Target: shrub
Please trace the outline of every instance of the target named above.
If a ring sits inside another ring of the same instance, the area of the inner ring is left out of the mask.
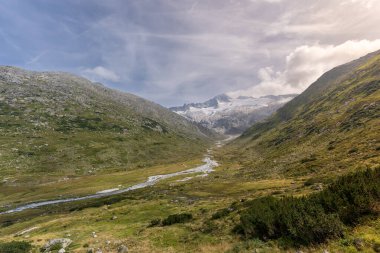
[[[299,198],[288,197],[280,199],[272,197],[267,197],[253,200],[248,203],[248,208],[242,212],[239,225],[235,227],[234,231],[243,234],[248,238],[273,239],[284,238],[288,238],[297,244],[307,245],[325,242],[328,238],[335,238],[342,235],[343,225],[354,225],[359,222],[361,217],[368,215],[378,215],[376,208],[380,200],[380,168],[366,171],[344,176],[339,179],[322,192],[311,195],[307,197]]]
[[[32,246],[29,242],[19,241],[11,241],[13,242],[1,243],[0,244],[0,252],[3,253],[27,253],[31,250]]]
[[[321,243],[330,238],[338,237],[342,235],[343,228],[342,224],[337,215],[331,214],[326,214],[321,206],[317,204],[311,203],[305,199],[287,198],[280,200],[270,197],[260,199],[255,204],[255,208],[250,208],[245,214],[241,216],[241,224],[245,235],[251,239],[257,237],[264,240],[271,239],[277,239],[281,237],[288,237],[297,243],[306,245],[316,243]]]
[[[152,227],[161,225],[161,221],[162,223],[161,219],[157,218],[158,219],[154,219],[150,221],[149,227]]]
[[[231,208],[223,208],[218,210],[212,215],[211,219],[219,219],[229,215],[233,209]]]
[[[320,203],[326,212],[338,214],[340,219],[347,225],[354,225],[359,222],[360,218],[367,215],[378,214],[376,210],[376,205],[378,205],[380,201],[380,168],[373,170],[368,170],[344,176],[339,179],[325,190],[315,195],[311,196],[312,201]]]
[[[176,214],[170,215],[165,219],[162,221],[162,225],[165,226],[166,226],[179,223],[184,223],[189,221],[193,219],[192,214],[186,213],[182,213],[180,214]]]

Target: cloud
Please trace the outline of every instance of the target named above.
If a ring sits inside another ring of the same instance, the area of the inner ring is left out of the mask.
[[[261,68],[257,73],[261,81],[259,84],[247,89],[231,92],[230,95],[234,96],[245,95],[260,96],[272,94],[300,93],[324,73],[336,66],[343,64],[380,49],[380,40],[369,41],[367,40],[362,40],[358,41],[347,41],[338,45],[321,45],[317,44],[311,46],[305,45],[298,47],[286,57],[286,62],[285,69],[280,72],[275,72],[272,67]]]
[[[32,1],[4,0],[0,6],[0,64],[13,65],[36,70],[62,70],[80,74],[109,86],[139,95],[164,105],[171,106],[189,102],[201,101],[221,93],[237,91],[254,91],[258,94],[282,93],[302,90],[322,71],[353,57],[346,57],[348,51],[356,49],[347,45],[338,54],[339,46],[348,41],[375,41],[380,38],[380,0],[305,0],[301,1],[287,0],[185,0],[181,1],[169,0],[144,1],[140,0],[110,0],[56,1],[36,0]],[[367,52],[358,49],[354,56]],[[315,68],[310,68],[309,59]]]
[[[116,82],[120,80],[120,77],[112,71],[106,68],[101,66],[98,66],[94,68],[89,68],[85,69],[82,71],[83,75],[92,80],[97,81],[109,81]]]

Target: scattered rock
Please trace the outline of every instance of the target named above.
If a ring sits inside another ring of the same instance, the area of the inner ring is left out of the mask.
[[[43,252],[49,252],[52,247],[56,245],[61,245],[62,249],[64,249],[69,246],[72,242],[72,240],[67,238],[60,238],[56,239],[48,240],[50,241],[41,248],[46,251]]]
[[[95,253],[103,253],[101,249],[99,248],[98,248]]]
[[[111,243],[111,241],[107,240],[105,242],[106,245],[110,245]]]
[[[315,184],[311,187],[313,190],[322,191],[323,189],[323,184],[321,183],[317,183],[319,184]]]
[[[96,232],[92,232],[92,236],[93,238],[97,238],[97,236]]]
[[[110,219],[113,220],[115,220],[119,217],[115,216],[114,216]]]
[[[89,248],[87,251],[87,253],[94,253],[95,252],[93,248]]]
[[[356,249],[360,251],[361,250],[362,250],[364,246],[364,242],[363,239],[359,238],[355,238],[353,241],[353,243]]]
[[[67,251],[63,248],[62,248],[57,252],[60,253],[65,253]]]
[[[118,247],[118,253],[128,253],[128,247],[124,245],[122,245]]]
[[[325,250],[324,248],[323,253],[329,253],[329,252],[326,248]]]

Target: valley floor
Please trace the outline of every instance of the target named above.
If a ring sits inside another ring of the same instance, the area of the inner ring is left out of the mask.
[[[238,164],[224,162],[207,177],[196,177],[186,180],[190,176],[185,174],[163,180],[152,186],[114,196],[44,207],[11,214],[0,215],[0,241],[28,240],[35,246],[34,253],[49,240],[56,238],[70,238],[73,242],[65,251],[70,252],[86,252],[90,249],[100,249],[104,252],[116,252],[119,245],[126,245],[130,252],[253,252],[256,248],[256,252],[296,252],[299,248],[289,246],[288,242],[278,241],[243,240],[231,231],[239,219],[238,206],[248,200],[267,195],[289,195],[300,196],[317,190],[305,185],[306,178],[298,177],[270,177],[258,180],[253,180],[242,175]],[[1,187],[1,203],[3,211],[11,206],[17,206],[23,203],[45,199],[53,199],[59,196],[73,196],[84,195],[120,186],[125,187],[145,181],[148,176],[178,172],[198,166],[202,163],[201,159],[165,167],[159,166],[141,170],[86,177],[71,180],[53,182],[41,186],[9,187]],[[380,242],[380,219],[364,222],[353,231],[348,231],[343,239],[334,240],[326,244],[308,248],[300,248],[304,252],[357,252],[359,246],[354,244],[359,238],[363,252],[374,252],[373,245]],[[189,222],[165,226],[155,224],[156,219],[166,219],[170,214],[190,213],[193,217]],[[215,218],[217,211],[229,208],[229,215]]]

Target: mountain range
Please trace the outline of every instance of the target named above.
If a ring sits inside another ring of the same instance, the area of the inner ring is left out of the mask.
[[[169,109],[190,120],[198,123],[221,134],[228,135],[239,135],[255,123],[264,120],[279,108],[296,96],[296,94],[282,95],[275,96],[273,95],[265,96],[257,98],[248,96],[241,96],[234,99],[226,94],[221,94],[203,103],[192,103],[177,107],[172,107]]]

